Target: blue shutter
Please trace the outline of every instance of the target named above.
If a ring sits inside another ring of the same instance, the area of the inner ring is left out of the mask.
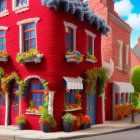
[[[38,93],[40,92],[36,93],[36,107],[39,107],[40,105],[40,93]]]

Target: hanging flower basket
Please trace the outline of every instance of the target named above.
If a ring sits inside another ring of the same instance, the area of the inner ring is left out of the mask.
[[[98,96],[102,96],[105,91],[106,83],[108,80],[109,82],[109,79],[107,75],[106,70],[102,68],[93,68],[93,69],[86,71],[86,74],[85,72],[87,79],[86,77],[85,84],[86,92],[87,94],[91,94],[92,95],[94,90],[96,81],[98,82]]]
[[[83,60],[83,56],[85,55],[83,55],[78,51],[74,51],[72,52],[67,52],[67,54],[65,56],[67,62],[75,62],[77,64],[81,63]]]

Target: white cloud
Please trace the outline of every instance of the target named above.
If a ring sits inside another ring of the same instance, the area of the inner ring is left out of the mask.
[[[127,18],[127,22],[133,29],[140,30],[140,14],[134,14],[136,13],[129,15],[128,20]]]
[[[131,4],[130,0],[122,0],[120,1],[115,3],[114,7],[116,12],[121,16],[129,16],[130,15],[132,10],[134,6]]]

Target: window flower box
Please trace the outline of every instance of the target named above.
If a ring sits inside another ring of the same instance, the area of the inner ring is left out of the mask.
[[[71,52],[67,52],[67,54],[65,56],[67,62],[74,62],[78,64],[83,61],[83,57],[85,55],[82,55],[79,51],[75,51]]]
[[[87,54],[87,59],[84,60],[92,63],[98,62],[97,61],[97,60],[95,56],[91,55],[88,53]]]
[[[18,63],[24,64],[27,63],[33,62],[37,63],[41,63],[41,59],[43,58],[43,54],[40,54],[37,50],[33,49],[32,48],[29,52],[19,53],[17,55],[17,59],[16,59]]]
[[[1,51],[0,52],[0,61],[5,63],[6,61],[7,63],[8,59],[7,51],[5,50]]]

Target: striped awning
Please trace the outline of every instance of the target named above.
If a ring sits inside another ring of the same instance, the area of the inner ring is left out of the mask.
[[[113,91],[114,95],[116,93],[133,93],[134,91],[133,85],[131,83],[119,82],[113,82]]]
[[[66,82],[66,89],[79,89],[83,90],[83,79],[80,77],[75,78],[67,77],[63,77],[63,78]]]

